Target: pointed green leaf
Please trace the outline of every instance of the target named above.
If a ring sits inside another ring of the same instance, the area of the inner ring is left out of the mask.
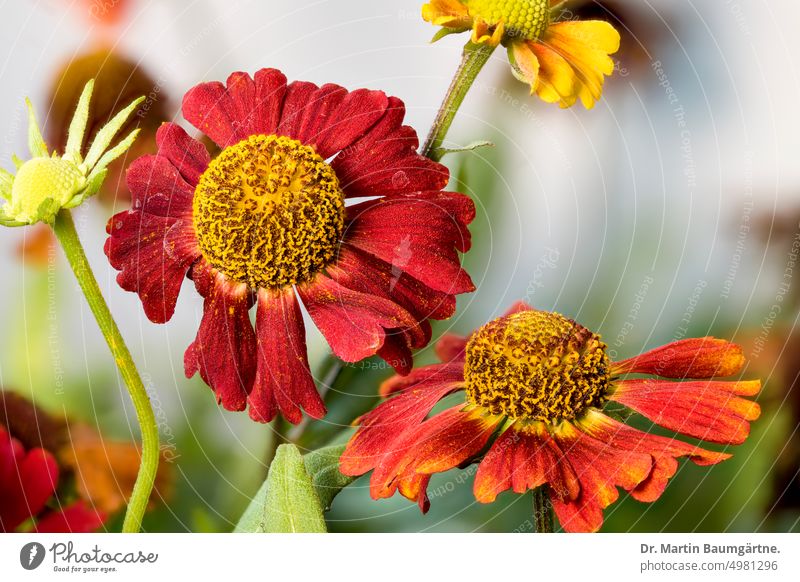
[[[62,206],[55,200],[51,198],[47,198],[39,204],[36,213],[36,220],[47,222],[51,222]]]
[[[107,169],[98,172],[94,171],[88,176],[86,185],[81,192],[66,203],[62,207],[69,209],[79,206],[84,200],[96,194],[100,189],[107,175]]]
[[[124,139],[116,146],[104,154],[97,163],[92,170],[92,173],[98,172],[103,170],[117,158],[128,150],[138,136],[140,129],[135,129]]]
[[[28,119],[29,123],[28,134],[28,145],[32,157],[48,157],[48,150],[37,123],[35,114],[31,100],[26,98],[26,104],[28,111]]]
[[[81,154],[81,149],[88,121],[90,104],[94,86],[94,79],[90,79],[86,84],[79,99],[78,105],[70,123],[68,131],[68,138],[64,154],[70,156],[75,163],[79,163],[82,159]]]
[[[472,151],[480,148],[487,147],[495,147],[495,144],[492,142],[483,140],[481,141],[476,141],[462,147],[452,148],[437,148],[437,152],[439,152],[439,156],[442,157],[449,154],[463,152]]]
[[[7,215],[1,207],[0,210],[0,225],[8,227],[13,227],[24,226],[28,223],[18,221],[14,218]]]
[[[14,180],[14,176],[3,168],[0,168],[0,197],[8,201],[10,198]]]
[[[306,470],[310,476],[323,510],[328,511],[335,496],[345,487],[354,481],[355,477],[343,475],[339,470],[339,459],[344,451],[346,444],[326,447],[306,454],[304,458]]]
[[[25,161],[19,158],[16,154],[12,154],[12,160],[14,164],[17,171],[24,165]]]
[[[97,134],[89,150],[85,159],[85,163],[88,168],[93,168],[110,144],[121,127],[125,124],[132,113],[145,98],[141,96],[112,118]]]
[[[320,502],[309,474],[306,469],[302,456],[296,446],[291,444],[279,445],[270,467],[267,479],[241,518],[234,531],[239,532],[292,533],[323,533],[327,531]]]
[[[453,28],[443,27],[433,36],[430,42],[434,43],[443,38],[447,36],[452,34],[456,34],[464,32],[470,29],[465,28]]]

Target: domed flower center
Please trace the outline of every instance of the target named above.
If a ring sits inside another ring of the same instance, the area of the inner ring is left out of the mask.
[[[588,407],[601,405],[609,382],[609,360],[600,337],[578,324],[558,314],[536,311],[525,311],[490,321],[474,333],[467,345],[465,373],[467,400],[495,414],[502,414],[514,419],[549,421],[574,418]]]
[[[85,177],[78,167],[70,161],[59,158],[36,157],[26,161],[19,169],[12,185],[11,196],[7,213],[22,221],[35,220],[38,215],[40,205],[50,198],[59,206],[66,204],[85,184]]]
[[[254,135],[234,145],[226,148],[209,165],[196,186],[193,204],[193,217],[199,245],[206,260],[232,280],[248,284],[252,288],[279,288],[306,281],[331,262],[343,230],[344,212],[344,197],[333,169],[310,147],[287,137]]]
[[[533,40],[538,39],[550,24],[550,0],[466,0],[471,17],[481,19],[491,26],[503,22],[507,36],[519,36],[526,39]]]

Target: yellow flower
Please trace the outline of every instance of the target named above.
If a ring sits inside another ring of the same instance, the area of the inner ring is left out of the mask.
[[[531,87],[531,94],[535,93],[545,102],[558,103],[563,108],[571,107],[579,99],[588,110],[601,98],[604,76],[612,75],[615,65],[610,56],[619,49],[620,35],[612,25],[603,21],[557,21],[558,9],[565,3],[561,0],[432,0],[422,7],[423,19],[442,28],[434,40],[452,33],[472,31],[472,43],[494,46],[502,44],[506,47],[514,75]]]

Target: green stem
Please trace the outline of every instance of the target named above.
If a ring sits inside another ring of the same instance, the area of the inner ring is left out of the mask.
[[[553,533],[554,527],[552,505],[545,487],[541,486],[533,490],[533,514],[535,530],[536,533]]]
[[[321,398],[324,400],[327,394],[337,381],[345,367],[344,362],[333,354],[329,354],[323,364],[324,376],[318,389]],[[290,442],[297,444],[300,440],[310,422],[309,416],[305,416],[300,424],[288,431],[286,438]]]
[[[122,528],[122,532],[131,533],[140,532],[142,520],[153,488],[159,461],[159,441],[158,428],[148,395],[128,349],[105,301],[85,255],[69,210],[61,210],[55,218],[53,229],[60,243],[119,369],[121,375],[126,384],[135,408],[142,435],[142,456],[138,475],[131,494]]]
[[[496,47],[480,44],[475,44],[470,42],[464,48],[462,59],[435,119],[430,132],[422,149],[422,154],[435,161],[439,161],[445,153],[441,147],[458,110],[480,71],[486,63]]]
[[[273,421],[271,426],[272,430],[271,439],[264,456],[265,473],[264,478],[266,479],[269,468],[279,446],[290,441],[287,440],[287,434],[290,426],[283,416],[279,415]]]

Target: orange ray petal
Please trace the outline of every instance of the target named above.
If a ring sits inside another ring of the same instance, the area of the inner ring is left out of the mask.
[[[648,379],[643,380],[628,380],[617,382],[610,398],[641,414],[660,426],[690,436],[712,442],[727,444],[742,444],[749,434],[749,422],[758,418],[761,412],[758,403],[736,396],[742,393],[752,395],[756,385],[752,382],[730,382],[708,381],[677,382]]]
[[[612,367],[612,374],[617,375],[634,373],[641,374],[649,374],[669,378],[706,378],[730,376],[740,372],[745,362],[741,347],[728,341],[711,337],[705,337],[681,340],[659,347],[638,356],[616,363]]]

